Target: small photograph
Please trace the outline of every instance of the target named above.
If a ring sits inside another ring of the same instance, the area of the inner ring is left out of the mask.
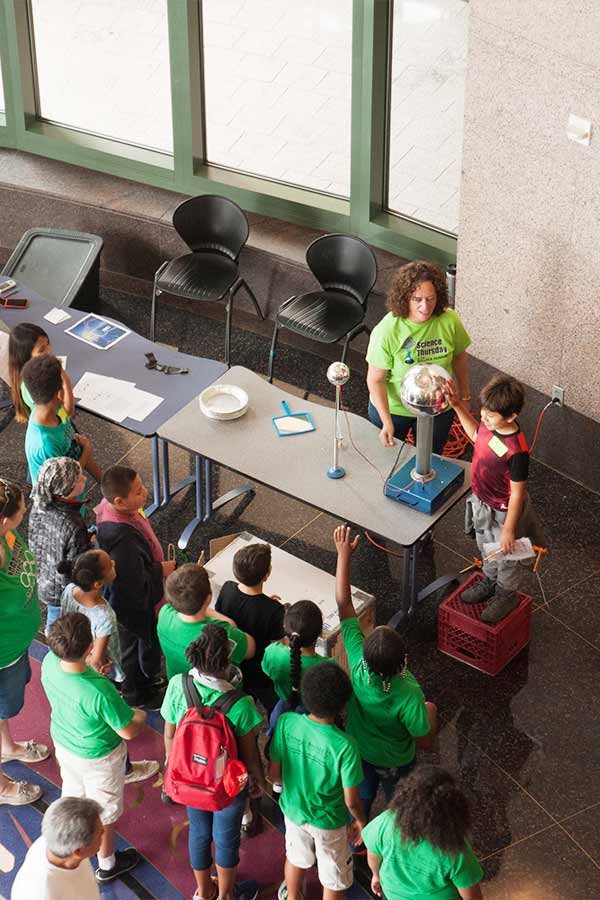
[[[130,330],[121,325],[94,314],[89,314],[64,332],[98,349],[105,350],[109,349],[129,334]]]

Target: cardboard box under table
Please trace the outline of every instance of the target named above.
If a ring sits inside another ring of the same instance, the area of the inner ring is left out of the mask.
[[[321,608],[324,624],[322,636],[316,645],[317,652],[324,656],[331,656],[348,672],[347,658],[341,637],[335,597],[335,577],[275,546],[271,545],[272,559],[272,573],[265,586],[265,593],[279,595],[285,603],[291,604],[301,600],[311,600]],[[210,541],[210,560],[204,564],[210,579],[213,593],[213,604],[217,600],[219,592],[225,581],[233,580],[233,557],[237,551],[252,542],[261,542],[260,538],[246,532]],[[374,627],[375,605],[373,596],[352,586],[353,602],[363,631],[367,636]]]

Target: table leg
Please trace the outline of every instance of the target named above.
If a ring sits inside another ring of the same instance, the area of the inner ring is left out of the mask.
[[[414,612],[417,602],[417,575],[418,553],[418,542],[411,547],[412,556],[410,589],[408,597],[409,599],[409,603],[407,613],[407,617],[410,617]]]
[[[173,497],[182,490],[196,482],[196,471],[177,482],[171,489],[170,480],[169,443],[162,438],[160,439],[161,449],[162,485],[162,498],[160,504],[161,508],[165,508]]]
[[[223,506],[232,501],[245,494],[253,496],[255,492],[253,485],[247,483],[242,485],[227,492],[213,502],[212,499],[212,464],[210,460],[204,459],[204,481],[205,495],[204,499],[205,503],[204,522],[209,521],[214,513]]]
[[[204,521],[202,508],[203,502],[202,458],[198,454],[194,454],[194,471],[195,497],[196,515],[188,524],[183,531],[178,541],[178,546],[181,550],[185,550],[193,533],[198,526]]]
[[[153,497],[153,502],[143,511],[148,519],[161,505],[160,494],[160,476],[159,453],[159,439],[157,435],[153,435],[151,439],[152,469]]]

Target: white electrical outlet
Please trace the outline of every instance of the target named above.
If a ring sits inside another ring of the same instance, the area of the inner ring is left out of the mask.
[[[558,406],[563,406],[564,400],[564,388],[561,386],[553,385],[552,389],[551,398]]]

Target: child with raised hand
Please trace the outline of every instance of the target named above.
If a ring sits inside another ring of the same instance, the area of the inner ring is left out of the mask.
[[[481,420],[478,424],[460,398],[453,382],[448,383],[447,397],[467,435],[474,443],[471,482],[472,494],[466,499],[465,532],[470,535],[474,530],[480,554],[485,555],[484,544],[499,542],[502,554],[510,554],[518,537],[528,536],[535,544],[544,544],[544,538],[530,505],[527,490],[529,455],[527,444],[517,420],[524,403],[524,389],[522,384],[512,377],[499,375],[487,383],[480,392]],[[469,604],[488,603],[480,618],[484,623],[497,624],[519,605],[518,589],[520,577],[519,561],[498,557],[483,561],[483,579],[477,581],[460,595],[460,601]]]
[[[69,563],[91,547],[91,539],[82,516],[80,497],[85,487],[85,476],[78,461],[67,457],[55,457],[45,461],[39,470],[37,479],[32,491],[33,504],[30,515],[28,539],[30,548],[36,557],[38,569],[38,592],[40,601],[46,605],[46,634],[53,623],[60,615],[61,596],[67,583],[65,576],[56,568],[63,563]]]
[[[164,681],[161,669],[161,651],[157,636],[155,608],[165,596],[163,579],[175,570],[175,561],[165,561],[162,548],[148,519],[140,512],[147,500],[147,491],[138,473],[126,465],[115,465],[108,468],[102,477],[101,490],[104,498],[96,509],[98,547],[107,552],[116,565],[116,579],[107,587],[106,596],[117,617],[124,675],[123,696],[130,705],[143,705],[158,709],[164,694]]]
[[[362,834],[372,875],[371,890],[376,896],[394,900],[404,900],[409,897],[461,898],[465,900],[484,900],[480,885],[484,873],[468,841],[471,817],[467,799],[448,772],[434,766],[421,766],[398,784],[389,808],[366,825]]]
[[[121,652],[116,614],[103,595],[104,589],[114,581],[116,576],[115,563],[104,550],[90,550],[83,553],[74,560],[64,560],[59,566],[59,571],[70,577],[70,582],[66,585],[61,598],[61,608],[64,613],[76,612],[84,614],[90,621],[94,643],[92,651],[87,660],[89,666],[119,684],[125,679],[121,664]]]
[[[63,419],[57,414],[63,405],[63,370],[60,362],[56,357],[45,354],[31,358],[24,366],[22,372],[23,381],[33,400],[34,406],[28,421],[25,442],[25,450],[32,483],[35,483],[39,469],[46,460],[53,457],[68,457],[78,460],[82,468],[100,482],[102,473],[95,459],[89,438],[77,433],[69,416]]]
[[[354,693],[349,704],[346,731],[356,739],[363,763],[364,777],[360,787],[360,794],[368,817],[380,783],[388,803],[398,782],[410,772],[416,762],[416,745],[427,746],[436,731],[436,706],[426,702],[419,684],[407,668],[404,642],[398,633],[389,626],[378,626],[365,639],[353,606],[350,581],[350,562],[359,540],[358,534],[352,541],[348,526],[337,526],[333,535],[338,554],[336,573],[336,600]]]
[[[270,747],[270,774],[272,782],[282,782],[283,788],[280,804],[285,817],[286,847],[285,879],[278,891],[278,900],[300,900],[305,870],[317,863],[319,879],[323,888],[323,900],[342,900],[353,881],[352,855],[348,843],[361,843],[361,829],[367,823],[358,787],[362,779],[362,767],[356,741],[337,727],[335,720],[343,711],[352,693],[351,682],[339,666],[329,660],[306,671],[302,680],[302,699],[308,714],[286,713],[279,718]]]
[[[8,347],[9,357],[8,361],[12,399],[15,410],[15,417],[18,422],[26,422],[35,403],[22,379],[22,370],[24,366],[30,359],[47,354],[52,355],[52,349],[48,335],[40,326],[32,323],[20,323],[13,328],[10,334]],[[62,378],[63,406],[57,411],[61,420],[73,415],[75,407],[71,379],[63,368]]]
[[[166,578],[165,587],[167,602],[160,611],[158,619],[158,637],[165,659],[168,679],[177,674],[188,674],[189,666],[186,651],[190,643],[198,638],[203,629],[210,624],[220,625],[226,632],[231,644],[231,659],[233,664],[238,665],[252,656],[255,651],[255,643],[253,638],[236,627],[232,619],[210,608],[212,597],[211,587],[207,572],[202,566],[192,563],[186,563]]]
[[[271,573],[271,547],[267,543],[253,542],[237,551],[233,559],[233,573],[236,581],[226,581],[222,587],[215,607],[217,611],[229,617],[236,622],[239,628],[254,638],[256,648],[254,656],[241,664],[245,690],[263,705],[269,715],[277,701],[272,684],[261,668],[264,653],[269,644],[283,636],[284,607],[279,598],[266,595],[263,588]]]

